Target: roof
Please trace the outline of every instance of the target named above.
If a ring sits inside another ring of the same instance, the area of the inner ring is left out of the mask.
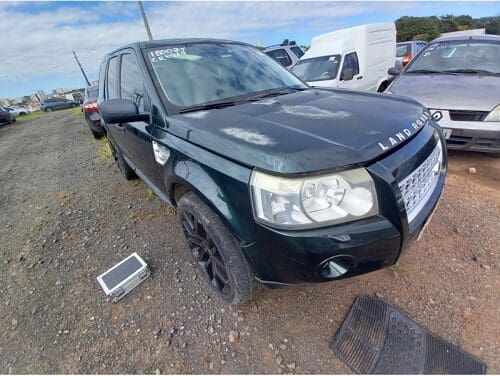
[[[132,48],[145,49],[162,47],[172,45],[183,45],[199,43],[210,44],[208,43],[227,44],[231,44],[250,45],[247,43],[222,39],[200,38],[177,38],[173,39],[164,39],[149,41],[143,41],[133,42],[115,49],[109,52],[108,55],[116,52],[125,48]]]
[[[441,37],[434,39],[431,43],[437,42],[452,41],[474,40],[475,41],[500,41],[500,36],[496,35],[489,34],[486,34],[482,35],[463,35],[449,36]]]

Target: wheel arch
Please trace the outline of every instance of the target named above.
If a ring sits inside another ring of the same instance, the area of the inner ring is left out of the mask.
[[[255,228],[248,189],[248,180],[244,182],[234,179],[232,175],[226,175],[219,171],[215,171],[211,168],[200,164],[192,160],[182,160],[174,164],[171,173],[166,174],[167,179],[166,183],[168,198],[175,208],[183,195],[189,192],[193,192],[216,213],[237,239],[240,242],[247,244],[254,240],[254,232]]]

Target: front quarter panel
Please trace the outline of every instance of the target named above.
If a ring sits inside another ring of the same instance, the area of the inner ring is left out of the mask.
[[[167,192],[171,202],[175,204],[174,188],[176,184],[182,184],[198,194],[221,218],[226,225],[238,239],[247,244],[254,240],[255,226],[250,198],[249,185],[251,169],[240,165],[181,139],[166,132],[162,132],[162,136],[155,140],[170,149],[171,155],[162,172]]]

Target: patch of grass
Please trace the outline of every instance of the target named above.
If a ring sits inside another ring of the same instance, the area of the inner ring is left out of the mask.
[[[172,206],[168,205],[166,207],[167,214],[170,216],[175,216],[177,212],[176,213],[176,209]]]
[[[398,277],[402,276],[406,276],[410,274],[410,272],[409,270],[398,263],[395,263],[395,264],[387,268],[393,273],[394,277],[398,278]]]
[[[16,119],[16,123],[22,124],[34,119],[36,119],[47,115],[48,114],[43,111],[36,111],[29,114],[22,116],[17,116]]]
[[[83,116],[83,113],[80,106],[76,106],[78,107],[68,109],[68,111],[72,113],[77,116]]]
[[[145,197],[146,199],[146,200],[150,201],[155,199],[156,197],[156,196],[153,191],[149,188],[147,188]]]
[[[111,165],[114,163],[114,158],[108,141],[106,137],[104,137],[100,139],[96,139],[90,136],[86,138],[89,142],[95,145],[97,149],[97,153],[100,159],[106,163],[106,164]]]
[[[102,139],[98,140],[99,148],[99,157],[104,161],[111,165],[112,163],[113,165],[114,160],[111,149],[107,140],[107,138],[103,137]]]

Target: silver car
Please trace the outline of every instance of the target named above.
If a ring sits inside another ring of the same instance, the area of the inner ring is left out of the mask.
[[[500,36],[487,35],[477,36],[458,36],[438,38],[427,45],[425,49],[409,63],[405,70],[395,79],[385,92],[391,94],[413,98],[429,108],[434,119],[443,128],[449,149],[465,149],[493,153],[500,153]]]

